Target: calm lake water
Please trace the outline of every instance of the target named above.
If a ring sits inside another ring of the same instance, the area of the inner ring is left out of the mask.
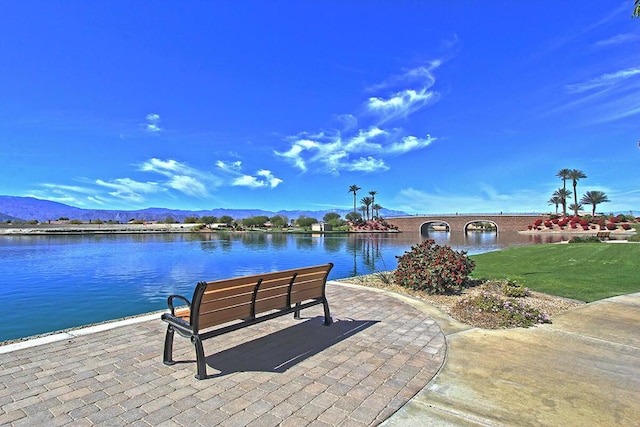
[[[335,264],[330,280],[395,269],[396,258],[426,236],[403,234],[300,235],[253,233],[225,234],[156,234],[33,236],[0,236],[0,291],[3,298],[3,320],[0,324],[0,341],[9,340],[164,309],[168,295],[177,293],[191,298],[196,282],[331,262]],[[507,246],[540,243],[532,237],[511,233],[479,233],[461,234],[438,232],[429,235],[438,242],[472,254],[501,249]]]

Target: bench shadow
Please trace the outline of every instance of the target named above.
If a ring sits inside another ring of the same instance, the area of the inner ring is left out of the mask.
[[[334,321],[330,326],[324,326],[324,317],[318,316],[281,330],[274,332],[262,337],[210,355],[206,357],[207,366],[214,369],[219,373],[208,373],[207,378],[219,377],[235,373],[248,371],[282,373],[298,363],[362,331],[379,322],[375,320],[358,320],[342,319]],[[214,339],[224,339],[223,335]]]

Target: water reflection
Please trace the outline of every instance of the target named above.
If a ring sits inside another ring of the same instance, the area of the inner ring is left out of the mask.
[[[15,306],[30,306],[30,311],[11,310],[5,314],[6,319],[0,326],[0,341],[110,319],[164,309],[167,294],[175,293],[190,296],[196,283],[203,280],[213,280],[247,274],[332,262],[335,266],[328,278],[336,279],[396,269],[397,258],[425,238],[433,238],[437,243],[473,254],[501,249],[508,246],[550,243],[568,238],[561,235],[524,235],[513,233],[431,231],[427,234],[413,233],[326,235],[302,235],[258,233],[220,233],[46,236],[0,236],[0,293]]]
[[[433,231],[429,231],[420,235],[421,239],[425,239],[429,238],[435,240],[437,244],[450,246],[456,250],[465,250],[469,255],[498,250],[512,246],[518,246],[545,243],[553,243],[568,240],[570,236],[565,236],[561,234],[535,235],[529,235],[506,231],[498,233],[494,231],[471,231],[465,232]]]

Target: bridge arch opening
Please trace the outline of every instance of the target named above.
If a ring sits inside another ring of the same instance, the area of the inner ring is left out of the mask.
[[[444,221],[438,220],[428,221],[421,224],[420,229],[420,235],[427,236],[432,235],[436,233],[440,234],[444,233],[448,233],[452,230],[450,224]]]
[[[478,232],[485,233],[498,233],[498,226],[496,222],[488,220],[474,220],[466,223],[463,230],[465,234]]]

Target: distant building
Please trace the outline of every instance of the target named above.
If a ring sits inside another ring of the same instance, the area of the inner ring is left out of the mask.
[[[327,231],[332,231],[332,226],[323,222],[318,223],[312,224],[312,231],[324,232]]]

